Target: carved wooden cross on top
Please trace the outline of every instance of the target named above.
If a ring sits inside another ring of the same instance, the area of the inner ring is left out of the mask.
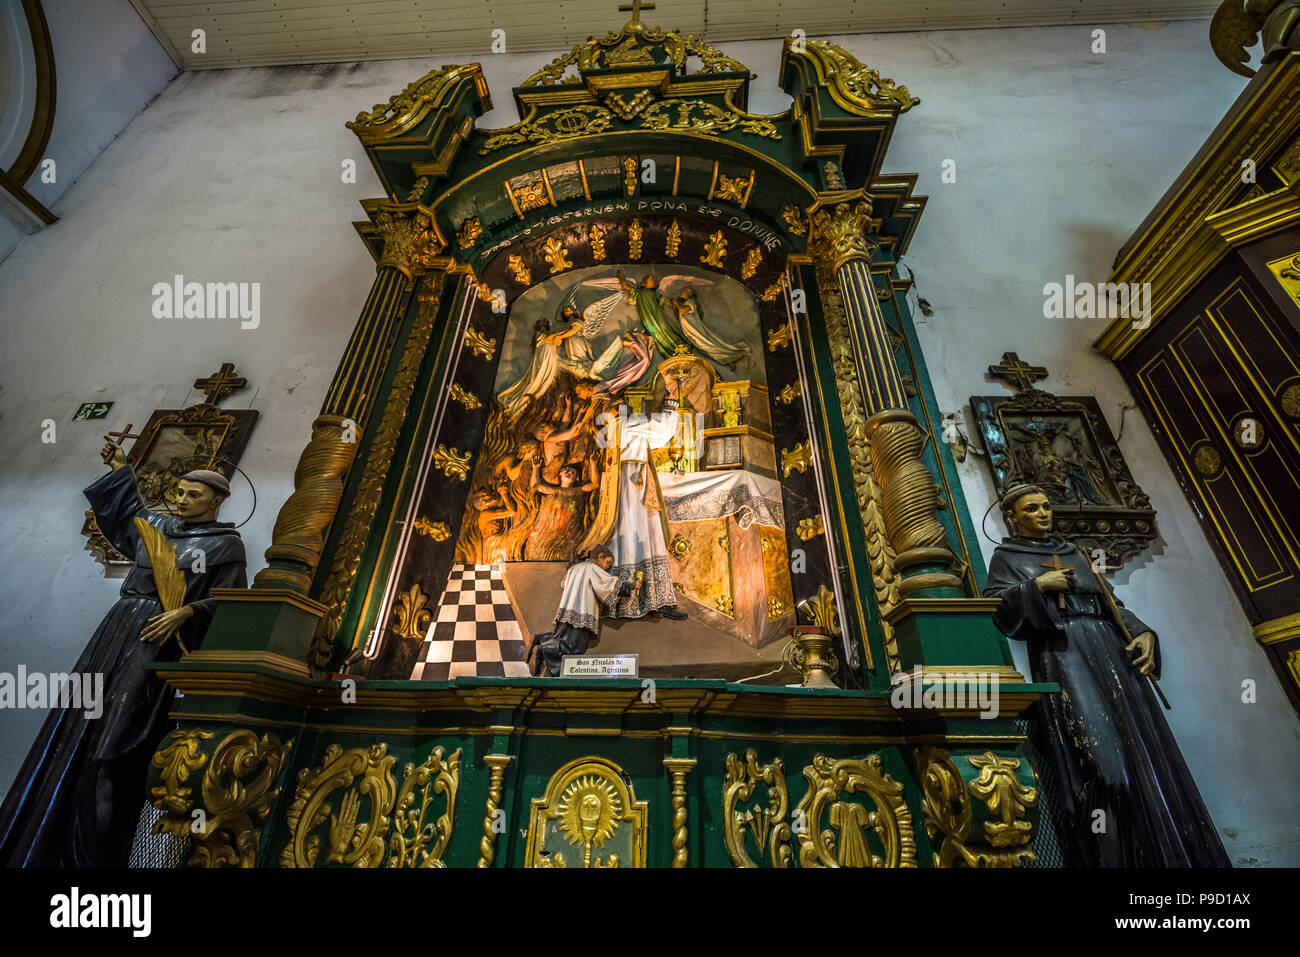
[[[222,364],[219,370],[204,378],[200,378],[194,382],[194,388],[202,390],[205,395],[205,403],[215,406],[219,404],[223,398],[245,388],[248,379],[234,375],[234,364],[228,362]]]
[[[1034,381],[1046,378],[1049,374],[1047,368],[1042,366],[1034,366],[1020,359],[1016,352],[1005,352],[1000,365],[989,365],[988,370],[990,375],[1007,382],[1017,393],[1033,389]]]
[[[651,10],[655,9],[655,3],[643,3],[642,0],[633,0],[633,3],[629,5],[621,5],[617,8],[619,12],[631,12],[632,16],[630,22],[639,22],[639,17],[641,10]]]
[[[1051,563],[1047,562],[1041,563],[1041,567],[1054,571],[1060,571],[1066,568],[1071,568],[1072,566],[1060,564],[1059,556],[1053,555]],[[1058,608],[1063,611],[1066,609],[1066,601],[1065,592],[1057,592]]]

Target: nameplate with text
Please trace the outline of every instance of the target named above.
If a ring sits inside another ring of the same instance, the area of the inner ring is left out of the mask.
[[[601,655],[563,656],[562,663],[561,677],[604,678],[637,678],[639,671],[639,653],[626,655]]]

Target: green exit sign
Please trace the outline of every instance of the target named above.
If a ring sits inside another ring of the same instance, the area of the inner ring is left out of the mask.
[[[81,404],[74,416],[72,421],[83,421],[104,419],[113,406],[114,402],[90,402]]]

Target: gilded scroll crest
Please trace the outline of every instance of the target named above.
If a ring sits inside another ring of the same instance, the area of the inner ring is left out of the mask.
[[[748,749],[743,762],[733,753],[727,755],[725,762],[723,805],[724,840],[734,867],[753,868],[758,866],[746,850],[746,839],[751,840],[760,859],[769,855],[773,867],[784,868],[791,866],[792,856],[791,844],[792,830],[787,820],[789,809],[789,794],[781,759],[777,758],[768,764],[759,766],[755,749]],[[755,801],[752,807],[741,807],[753,799],[755,790],[760,784],[766,787],[766,803]]]
[[[525,860],[527,867],[645,867],[647,803],[637,801],[630,786],[624,782],[621,768],[609,760],[593,756],[569,762],[552,776],[543,797],[532,800]]]
[[[825,84],[836,102],[850,112],[858,114],[875,113],[883,107],[896,107],[899,113],[905,112],[921,101],[911,95],[907,88],[881,76],[878,70],[867,67],[844,49],[832,43],[818,40],[805,40],[801,53],[813,63],[819,77]],[[792,52],[792,40],[786,40],[786,56]]]
[[[569,74],[570,67],[582,72],[632,65],[650,65],[659,62],[672,66],[674,73],[685,73],[688,57],[696,57],[701,63],[700,74],[731,72],[748,73],[748,68],[694,36],[652,28],[635,18],[619,29],[577,45],[526,79],[521,85],[525,87],[579,84],[580,76]]]
[[[835,760],[818,753],[803,773],[809,789],[795,810],[806,824],[798,833],[800,867],[917,867],[916,849],[910,813],[903,798],[903,785],[882,772],[881,756],[873,753],[864,760]],[[850,795],[869,799],[873,807],[846,798]],[[831,827],[823,830],[824,817]]]
[[[362,111],[346,127],[356,133],[363,143],[375,142],[396,136],[419,123],[442,97],[448,91],[461,79],[470,78],[486,87],[478,64],[445,66],[418,79],[384,103],[375,105],[370,112]]]

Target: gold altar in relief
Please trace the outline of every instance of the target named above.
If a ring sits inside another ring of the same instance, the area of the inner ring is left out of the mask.
[[[163,769],[164,787],[153,789],[153,806],[164,812],[151,831],[192,838],[193,844],[186,866],[253,868],[258,852],[261,827],[279,796],[279,789],[272,789],[293,743],[282,743],[273,732],[258,736],[246,728],[232,732],[212,751],[212,759],[203,778],[201,791],[205,828],[195,832],[190,788],[179,786],[207,760],[197,742],[213,737],[212,733],[191,729],[173,731],[153,759],[154,766]]]
[[[517,253],[512,253],[508,255],[507,264],[507,268],[511,273],[516,282],[525,285],[531,284],[531,273],[528,267]]]
[[[1267,263],[1267,267],[1272,274],[1291,299],[1296,305],[1300,307],[1300,253],[1279,258]]]
[[[800,520],[797,526],[796,531],[797,536],[802,540],[807,541],[825,533],[823,517],[819,514],[811,518],[807,518]]]
[[[525,856],[525,867],[646,867],[647,802],[636,800],[633,790],[624,781],[623,768],[607,759],[591,756],[569,762],[553,775],[543,796],[532,800]]]
[[[430,538],[436,541],[443,541],[450,537],[450,530],[446,523],[440,522],[430,522],[427,517],[422,516],[414,522],[413,529],[416,533]]]
[[[483,230],[479,217],[471,217],[465,221],[461,230],[457,235],[457,242],[460,249],[468,249],[475,245]]]
[[[393,614],[397,621],[394,631],[401,637],[411,640],[422,640],[432,619],[432,613],[428,607],[429,596],[423,593],[421,586],[417,583],[399,596],[397,605],[393,610]]]
[[[605,229],[598,224],[592,224],[588,231],[588,239],[594,262],[603,262],[606,258]]]
[[[784,450],[781,455],[781,468],[783,477],[788,477],[792,471],[805,472],[812,463],[811,452],[808,443],[803,442],[788,450]]]

